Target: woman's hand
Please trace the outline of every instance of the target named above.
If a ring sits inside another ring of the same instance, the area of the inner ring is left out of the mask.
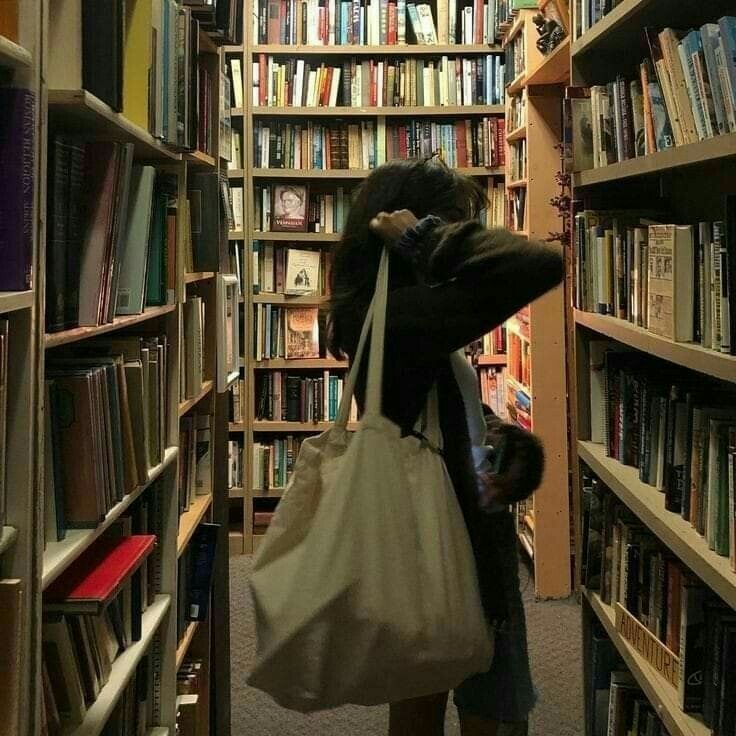
[[[399,241],[407,229],[414,227],[418,221],[414,214],[408,210],[403,209],[391,213],[379,212],[377,216],[372,219],[369,224],[370,229],[380,236],[387,244],[392,245]]]

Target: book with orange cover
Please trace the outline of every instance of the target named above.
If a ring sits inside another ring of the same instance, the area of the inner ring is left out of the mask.
[[[104,537],[98,540],[80,556],[76,563],[65,571],[63,575],[53,582],[44,595],[44,609],[50,611],[98,615],[120,590],[125,583],[138,569],[153,549],[156,539],[156,535],[134,535],[120,538]]]

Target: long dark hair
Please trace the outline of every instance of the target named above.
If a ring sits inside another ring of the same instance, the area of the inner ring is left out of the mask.
[[[341,240],[336,250],[332,271],[328,337],[328,347],[335,357],[353,349],[354,345],[346,343],[361,324],[373,294],[383,242],[369,227],[370,221],[380,212],[391,212],[403,209],[409,210],[419,219],[431,214],[440,217],[447,223],[477,218],[487,202],[483,189],[472,179],[458,174],[450,169],[438,158],[393,161],[378,167],[364,181],[355,192]],[[412,267],[393,253],[390,262],[390,289],[416,282],[416,277]]]

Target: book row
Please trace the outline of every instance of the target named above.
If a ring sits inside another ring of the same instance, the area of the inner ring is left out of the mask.
[[[259,232],[302,232],[337,233],[341,232],[347,217],[350,200],[350,194],[341,185],[331,191],[319,192],[304,184],[274,183],[254,186],[254,229]]]
[[[625,734],[629,736],[670,736],[655,710],[638,685],[600,624],[595,621],[585,633],[586,641],[592,664],[589,677],[586,699],[586,733],[597,736]]]
[[[679,705],[684,712],[702,714],[703,721],[716,734],[732,733],[736,717],[736,679],[734,667],[736,652],[736,612],[713,593],[660,543],[593,474],[584,474],[583,573],[586,587],[599,594],[603,602],[616,608],[620,607],[675,658],[669,667],[662,664],[657,668],[669,684],[676,688]],[[626,638],[626,627],[618,626]]]
[[[253,449],[252,483],[254,489],[264,491],[286,487],[291,477],[296,460],[298,456],[303,436],[299,435],[289,435],[285,437],[277,437],[268,442],[254,442]]]
[[[506,392],[505,399],[505,412],[498,415],[506,418],[509,422],[513,423],[526,430],[532,431],[532,400],[529,390],[516,382],[508,374],[503,373]]]
[[[174,0],[161,0],[127,10],[122,0],[106,3],[66,3],[55,8],[50,22],[48,87],[55,90],[86,90],[134,123],[171,146],[184,149],[197,149],[212,154],[211,122],[217,67],[211,68],[199,52],[199,22],[188,7],[182,7]]]
[[[526,223],[526,196],[527,190],[525,186],[520,186],[509,190],[508,200],[506,204],[507,220],[511,230],[524,233]]]
[[[253,341],[254,359],[258,361],[275,358],[296,359],[312,359],[321,357],[320,328],[319,308],[283,307],[257,303],[254,310]]]
[[[531,373],[532,362],[531,357],[531,344],[528,339],[525,339],[515,332],[509,331],[507,335],[507,369],[511,377],[516,381],[524,386],[531,386],[532,378]]]
[[[634,212],[605,212],[585,211],[575,216],[575,303],[579,309],[611,315],[627,320],[656,334],[680,342],[693,342],[724,353],[736,353],[736,197],[729,195],[725,198],[724,219],[695,225],[651,224],[654,218]]]
[[[197,396],[201,390],[204,378],[204,337],[206,328],[205,313],[205,302],[202,297],[189,295],[183,306],[183,331],[180,342],[180,389],[179,393],[180,402]]]
[[[591,441],[605,444],[607,455],[626,465],[638,468],[640,480],[663,494],[665,509],[682,517],[705,539],[709,547],[719,555],[731,558],[731,567],[736,570],[735,524],[732,510],[734,499],[734,462],[736,455],[736,394],[675,369],[635,353],[616,351],[608,341],[592,341],[590,356]]]
[[[252,99],[254,107],[376,107],[486,105],[504,104],[504,69],[502,57],[498,54],[461,58],[451,58],[445,55],[438,59],[407,58],[403,59],[375,59],[353,58],[343,60],[339,65],[311,64],[303,59],[291,58],[281,61],[276,57],[261,54],[258,61],[253,62],[253,80]]]
[[[523,139],[518,142],[513,143],[509,145],[510,162],[509,163],[508,173],[513,183],[527,178],[527,150],[526,139]]]
[[[228,488],[242,488],[244,485],[243,447],[242,441],[236,440],[228,440]]]
[[[528,93],[527,88],[524,88],[521,93],[510,97],[509,104],[507,108],[507,118],[509,131],[514,131],[526,126],[528,101]]]
[[[590,87],[590,99],[579,99],[574,104],[579,109],[574,124],[578,131],[579,152],[575,160],[575,167],[581,169],[600,167],[720,135],[736,132],[736,17],[725,16],[716,23],[709,23],[696,30],[682,31],[666,28],[658,33],[652,28],[644,29],[651,54],[641,64],[638,78],[631,80],[619,75],[612,83]]]
[[[46,364],[46,437],[45,478],[46,540],[54,542],[64,538],[67,529],[97,527],[112,507],[138,486],[147,483],[149,470],[162,463],[166,441],[168,344],[166,337],[121,336],[87,343],[84,350],[64,355],[50,354]]]
[[[207,712],[207,692],[209,685],[204,660],[187,658],[177,672],[177,710],[176,731],[179,736],[195,736],[198,732],[198,724],[202,722],[203,714]]]
[[[488,117],[453,121],[409,120],[388,123],[385,118],[349,123],[341,121],[297,124],[274,121],[257,121],[254,127],[254,162],[257,167],[318,170],[345,169],[373,169],[390,160],[438,156],[451,168],[480,167],[502,167],[505,161],[505,125],[502,117]]]
[[[297,248],[255,240],[252,245],[252,290],[254,294],[283,294],[289,296],[328,295],[330,291],[330,281],[333,257],[333,252],[322,248]]]
[[[436,15],[430,3],[415,3],[399,0],[259,0],[253,20],[253,37],[259,44],[314,45],[340,46],[347,45],[378,45],[493,44],[500,36],[499,24],[503,21],[505,3],[494,0],[485,3],[481,0],[442,0],[436,4]]]
[[[500,325],[480,339],[466,346],[466,354],[473,359],[475,359],[480,356],[505,354],[507,342],[507,330],[505,325]]]
[[[279,370],[259,372],[256,382],[256,403],[255,414],[257,420],[307,422],[336,421],[344,386],[343,374],[326,370],[317,375],[290,374]]]
[[[244,423],[246,414],[246,403],[247,397],[245,379],[241,378],[234,382],[231,390],[229,394],[229,420],[231,423],[240,424]]]
[[[526,61],[527,55],[526,44],[526,40],[523,33],[519,33],[505,46],[505,62],[504,66],[505,78],[505,85],[510,85],[526,72]]]
[[[179,445],[180,451],[178,468],[179,476],[178,482],[179,492],[179,514],[188,511],[198,496],[209,495],[212,491],[212,417],[208,414],[193,414],[181,418],[180,423]]]

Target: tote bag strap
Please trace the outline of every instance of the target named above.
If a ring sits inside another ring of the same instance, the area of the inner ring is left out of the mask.
[[[346,428],[358,375],[362,363],[369,331],[371,333],[365,410],[365,414],[381,414],[381,405],[383,362],[388,284],[388,270],[389,266],[388,251],[384,247],[380,260],[374,295],[366,313],[354,359],[346,380],[335,426]]]

